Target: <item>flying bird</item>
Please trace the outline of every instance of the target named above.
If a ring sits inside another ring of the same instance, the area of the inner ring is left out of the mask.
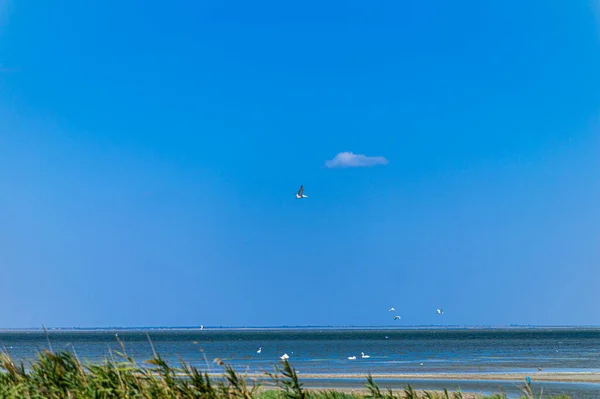
[[[396,316],[395,315],[394,320],[398,320],[402,318],[400,316]]]
[[[308,198],[308,196],[303,194],[304,190],[304,189],[303,185],[301,185],[299,190],[296,194],[296,197],[297,199]]]
[[[440,315],[444,314],[443,308],[439,308],[441,309],[436,309],[436,314]]]
[[[262,348],[259,348],[257,351],[258,354],[260,354],[262,350]]]
[[[397,310],[393,307],[392,306],[389,310],[389,312],[390,312]]]
[[[365,355],[364,352],[361,352],[361,357],[364,358],[370,358],[370,356],[369,355]]]
[[[203,330],[204,328],[204,326],[202,325],[200,325],[200,330]]]

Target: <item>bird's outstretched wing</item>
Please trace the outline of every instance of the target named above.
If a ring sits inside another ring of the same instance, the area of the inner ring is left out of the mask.
[[[301,185],[299,190],[298,193],[299,196],[302,196],[304,189],[303,185]]]

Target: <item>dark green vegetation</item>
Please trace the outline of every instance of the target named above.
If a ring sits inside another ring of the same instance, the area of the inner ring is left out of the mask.
[[[475,396],[454,392],[416,392],[409,384],[403,391],[397,392],[379,387],[370,375],[367,377],[365,393],[347,393],[336,391],[313,391],[304,389],[294,368],[286,361],[275,367],[274,373],[267,373],[269,387],[262,387],[252,382],[221,361],[217,359],[224,372],[222,378],[210,378],[207,372],[182,362],[179,367],[170,366],[157,353],[142,366],[138,364],[124,352],[113,354],[101,364],[83,364],[73,351],[58,352],[46,351],[39,353],[38,359],[26,369],[24,365],[15,363],[7,353],[0,353],[0,398],[56,399],[60,398],[87,399],[139,398],[156,399],[348,399],[466,399]],[[524,398],[532,399],[549,398],[540,394],[536,396],[527,385],[522,388]],[[503,399],[505,395],[494,395],[488,399]]]

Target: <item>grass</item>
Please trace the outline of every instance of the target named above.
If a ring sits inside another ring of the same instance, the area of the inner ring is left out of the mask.
[[[366,394],[346,393],[333,390],[317,391],[304,389],[295,369],[285,360],[275,367],[275,371],[266,375],[272,383],[272,387],[268,389],[252,382],[219,359],[218,364],[223,368],[223,378],[210,378],[208,373],[183,361],[177,366],[171,366],[155,352],[151,359],[141,366],[126,354],[125,348],[122,344],[122,352],[113,352],[101,363],[83,365],[74,351],[41,351],[34,362],[26,369],[23,363],[17,363],[5,352],[0,352],[0,398],[13,399],[119,399],[123,398],[140,399],[413,399],[463,399],[462,392],[417,392],[409,385],[402,391],[395,392],[390,389],[381,389],[369,374],[366,381]],[[535,394],[527,383],[522,389],[522,399],[567,399],[566,395],[553,398]],[[506,399],[504,394],[486,397],[488,399]]]

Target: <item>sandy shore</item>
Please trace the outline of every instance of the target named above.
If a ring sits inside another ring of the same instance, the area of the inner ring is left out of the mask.
[[[532,381],[563,382],[573,382],[600,383],[600,373],[594,372],[536,372],[532,373],[483,373],[479,374],[467,373],[444,373],[422,374],[418,373],[410,374],[371,374],[375,380],[403,380],[407,381],[424,380],[435,380],[439,381],[448,380],[479,381],[514,381],[523,382],[528,375]],[[334,380],[355,379],[362,379],[366,381],[366,375],[362,374],[320,374],[311,373],[305,374],[298,371],[298,375],[301,380],[322,379]],[[259,374],[249,373],[246,377],[256,379],[265,379],[265,374]]]
[[[340,388],[336,387],[331,389],[335,391],[339,392],[358,395],[368,395],[369,391],[365,389],[355,388]],[[479,399],[485,397],[484,394],[468,392],[461,392],[463,399]],[[318,392],[326,391],[326,389],[305,387],[304,390]],[[427,391],[421,390],[415,390],[420,398]],[[435,392],[442,393],[442,391],[437,390],[428,390],[428,392]],[[457,391],[453,390],[447,390],[451,394]],[[401,392],[400,390],[394,390],[395,394]],[[263,390],[268,390],[272,388],[267,388]],[[383,392],[386,388],[381,388]]]
[[[480,381],[484,384],[490,386],[492,392],[501,391],[494,386],[493,381],[514,384],[515,389],[523,385],[528,375],[533,383],[543,382],[582,383],[582,384],[595,383],[600,384],[600,372],[534,372],[532,373],[435,373],[386,373],[372,374],[373,378],[382,390],[386,389],[387,384],[392,381],[410,384],[419,381],[423,385],[423,381],[448,382],[448,391],[452,393],[457,384],[451,383],[457,381]],[[356,386],[356,381],[367,381],[366,375],[362,374],[330,373],[305,373],[298,372],[298,376],[304,384],[304,389],[314,391],[324,391],[331,390],[364,396],[370,394],[364,386]],[[278,389],[265,373],[245,373],[244,376],[261,384],[260,390]],[[462,392],[463,399],[480,399],[485,397],[483,386],[475,390]],[[438,388],[426,389],[430,392],[441,392],[438,384]],[[344,386],[344,380],[353,380],[352,385]],[[421,389],[414,389],[421,396],[425,391]],[[394,388],[394,392],[402,392],[404,388]],[[223,375],[214,373],[215,377]]]

